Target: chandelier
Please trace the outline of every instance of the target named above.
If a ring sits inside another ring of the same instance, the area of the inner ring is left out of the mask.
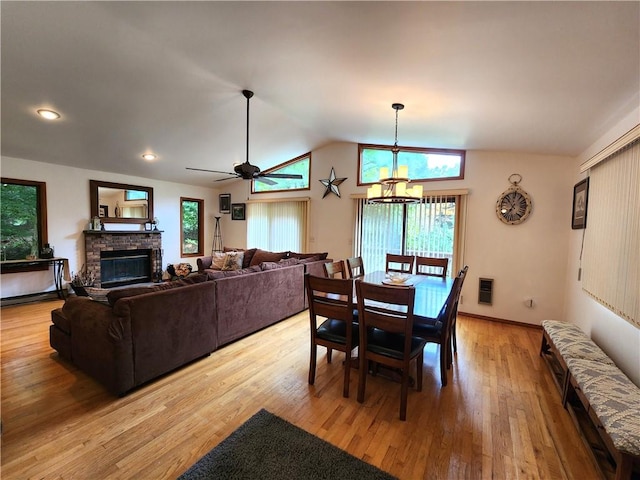
[[[423,185],[415,185],[411,188],[407,188],[407,185],[410,181],[408,174],[408,165],[402,165],[398,166],[398,155],[399,151],[397,139],[398,119],[398,111],[404,109],[404,105],[399,103],[393,103],[392,108],[396,111],[395,126],[395,142],[392,150],[393,156],[392,171],[390,176],[388,167],[380,167],[379,183],[374,184],[367,189],[367,199],[368,203],[378,204],[389,203],[417,203],[422,199],[423,189]]]

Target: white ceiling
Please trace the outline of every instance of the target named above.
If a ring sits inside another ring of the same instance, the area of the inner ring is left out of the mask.
[[[246,100],[240,90],[251,89],[250,161],[264,169],[335,141],[393,144],[394,124],[393,101],[407,105],[399,115],[399,145],[579,155],[620,118],[637,107],[640,101],[640,2],[81,2],[1,2],[2,155],[210,187],[218,175],[187,171],[185,166],[228,171],[245,157]],[[33,113],[45,105],[63,114],[57,122],[44,122]],[[149,163],[140,158],[147,150],[158,154],[158,160]]]

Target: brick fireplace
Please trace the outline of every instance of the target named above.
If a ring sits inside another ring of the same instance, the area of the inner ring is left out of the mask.
[[[139,271],[132,272],[129,281],[126,280],[126,271],[124,274],[125,279],[117,284],[137,283],[149,279],[153,280],[155,272],[162,272],[162,248],[161,231],[97,231],[85,230],[84,234],[85,240],[86,269],[88,273],[93,273],[96,279],[96,286],[102,286],[101,260],[112,255],[104,252],[119,252],[119,256],[127,256],[122,253],[133,254],[137,252],[149,256],[149,270],[148,275],[141,276]]]

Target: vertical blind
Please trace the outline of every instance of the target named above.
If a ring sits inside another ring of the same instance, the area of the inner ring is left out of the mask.
[[[356,216],[354,238],[354,254],[362,257],[368,271],[384,270],[386,253],[448,258],[451,266],[450,272],[455,270],[454,260],[458,242],[456,237],[459,232],[460,215],[458,206],[462,195],[436,194],[424,198],[419,204],[368,204],[366,198],[356,198]]]
[[[297,200],[253,202],[247,203],[247,246],[254,247],[271,251],[286,251],[305,252],[307,247],[308,217],[308,199]]]
[[[636,326],[640,327],[640,146],[640,141],[636,141],[590,169],[587,218],[582,265],[583,271],[582,287],[590,295],[611,310]]]

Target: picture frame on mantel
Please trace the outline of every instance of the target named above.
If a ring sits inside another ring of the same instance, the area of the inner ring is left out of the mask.
[[[220,194],[219,197],[219,209],[220,213],[224,214],[228,214],[231,213],[231,194]]]
[[[231,208],[232,220],[245,220],[245,214],[246,204],[244,203],[234,203]]]
[[[586,228],[587,214],[588,198],[589,176],[583,180],[579,182],[574,186],[572,216],[572,229],[582,229]]]

